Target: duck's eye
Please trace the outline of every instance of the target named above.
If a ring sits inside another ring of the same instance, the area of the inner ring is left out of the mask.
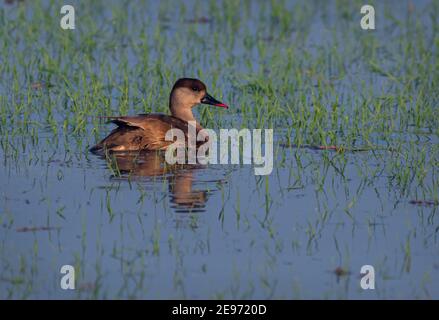
[[[195,92],[199,92],[200,91],[198,87],[192,87],[192,90]]]

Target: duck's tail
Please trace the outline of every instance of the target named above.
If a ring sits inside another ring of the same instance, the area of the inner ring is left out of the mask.
[[[103,150],[103,146],[102,142],[99,143],[90,148],[89,150],[91,153],[98,154],[102,152]]]

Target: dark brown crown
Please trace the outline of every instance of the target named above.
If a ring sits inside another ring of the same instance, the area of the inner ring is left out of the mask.
[[[184,87],[190,89],[194,91],[206,91],[206,87],[204,83],[201,81],[197,79],[189,78],[180,78],[180,79],[176,81],[172,89],[173,90]]]

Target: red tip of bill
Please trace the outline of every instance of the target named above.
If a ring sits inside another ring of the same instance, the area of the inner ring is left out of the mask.
[[[221,103],[217,104],[214,105],[216,106],[228,109],[228,105]]]

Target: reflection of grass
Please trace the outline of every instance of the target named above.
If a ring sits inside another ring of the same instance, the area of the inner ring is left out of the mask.
[[[411,263],[412,259],[411,254],[410,235],[408,236],[403,248],[404,250],[404,263],[403,268],[405,272],[409,273],[411,269]]]
[[[438,143],[439,127],[438,96],[439,78],[437,53],[439,38],[432,30],[437,30],[439,7],[434,1],[423,10],[405,11],[399,15],[383,4],[380,26],[375,32],[364,32],[358,26],[357,2],[302,2],[292,5],[287,1],[244,2],[242,8],[232,1],[217,2],[213,0],[194,6],[161,1],[157,8],[153,3],[138,2],[122,6],[115,1],[82,2],[77,9],[77,29],[73,32],[59,30],[59,6],[55,2],[31,1],[1,7],[0,51],[2,58],[0,70],[0,160],[10,174],[23,174],[36,168],[42,172],[29,188],[33,191],[39,188],[42,195],[37,201],[54,224],[70,223],[76,209],[65,199],[56,200],[47,194],[55,167],[57,180],[67,183],[68,171],[76,165],[83,167],[95,160],[85,150],[110,130],[98,116],[167,111],[169,90],[176,78],[183,76],[199,77],[206,82],[212,95],[232,105],[227,112],[204,106],[197,107],[200,121],[207,127],[256,127],[276,129],[275,169],[270,177],[255,178],[244,187],[218,185],[219,206],[210,207],[225,232],[233,233],[234,226],[249,243],[266,242],[271,255],[284,255],[289,245],[281,242],[282,223],[294,223],[295,234],[288,240],[295,253],[315,254],[333,223],[361,228],[363,222],[376,221],[377,215],[389,217],[386,204],[393,199],[397,204],[420,200],[409,208],[427,217],[426,234],[434,226],[439,192],[438,166],[439,150]],[[124,192],[118,184],[95,189],[89,200],[101,199],[101,211],[107,215],[104,223],[115,224],[126,211],[136,211],[136,222],[145,228],[138,232],[148,238],[148,253],[158,260],[165,255],[162,239],[169,230],[158,222],[148,227],[148,215],[162,207],[166,214],[170,211],[164,195],[167,191],[166,181],[157,179],[158,188],[151,190],[129,180],[129,190],[139,194],[135,202],[120,205],[114,197]],[[11,274],[6,283],[14,288],[5,297],[26,296],[33,290],[24,288],[31,276],[28,270],[22,274]],[[5,200],[0,209],[0,220],[8,231],[16,229],[14,214],[16,203]],[[299,201],[301,196],[312,197],[306,212],[292,206],[288,214],[277,210],[285,203]],[[251,289],[261,284],[271,296],[277,287],[274,279],[264,275],[250,284]],[[404,270],[410,271],[412,259],[410,237],[403,246]],[[185,296],[185,273],[176,267],[173,282]],[[364,197],[372,197],[381,211],[363,213]],[[120,177],[121,172],[110,156],[107,163],[111,176]],[[82,251],[88,250],[85,221],[82,232]],[[34,260],[42,249],[37,240],[32,246]],[[94,285],[94,296],[99,297],[104,294],[99,283]],[[198,215],[190,216],[192,226],[202,225]],[[218,297],[229,297],[225,287],[218,289]],[[0,248],[0,255],[7,257],[5,246]],[[144,292],[142,279],[139,285],[139,292]],[[206,277],[212,276],[207,263]],[[87,264],[83,256],[77,264]],[[302,288],[301,282],[289,287]],[[239,285],[237,291],[247,292]],[[24,269],[30,270],[27,260]],[[376,229],[368,228],[376,236]]]

